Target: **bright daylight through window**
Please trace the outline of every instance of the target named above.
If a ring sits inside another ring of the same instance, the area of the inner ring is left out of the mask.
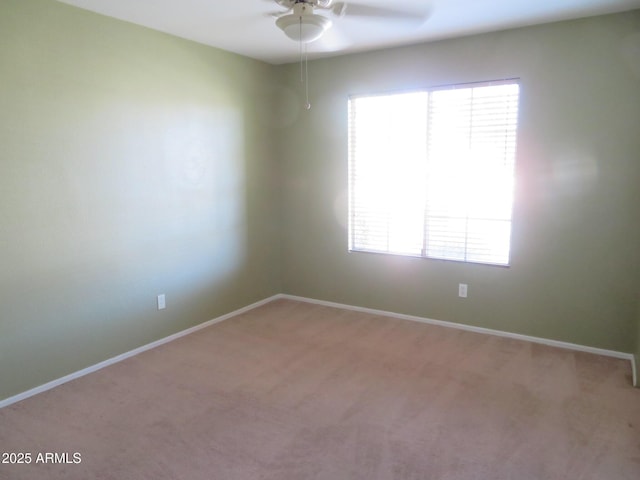
[[[353,96],[349,100],[349,250],[396,254],[499,265],[509,265],[519,87],[516,80],[439,87],[423,91],[371,96]]]

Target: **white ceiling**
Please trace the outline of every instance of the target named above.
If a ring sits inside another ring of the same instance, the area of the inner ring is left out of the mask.
[[[427,19],[423,22],[412,22],[391,18],[336,17],[326,9],[315,11],[332,19],[333,25],[323,38],[309,45],[309,58],[376,49],[549,22],[631,10],[640,8],[640,0],[369,0],[346,1],[354,6],[364,5],[421,14]],[[274,64],[293,62],[299,58],[299,45],[286,37],[275,25],[275,19],[267,14],[283,10],[272,0],[58,0],[72,5]]]

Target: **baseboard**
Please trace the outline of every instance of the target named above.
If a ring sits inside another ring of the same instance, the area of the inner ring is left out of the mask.
[[[195,326],[137,348],[78,371],[16,395],[0,401],[0,409],[20,401],[51,389],[68,382],[99,370],[151,349],[155,348],[162,345],[200,330],[229,319],[269,303],[281,296],[275,295],[229,313]]]
[[[633,355],[632,362],[631,360],[632,366],[632,371],[633,385],[636,387],[640,387],[640,380],[638,377],[638,366],[640,363],[640,359],[637,355]]]
[[[551,346],[627,360],[631,361],[634,385],[639,386],[635,358],[633,354],[591,347],[565,342],[473,326],[380,310],[284,294],[277,294],[216,318],[177,333],[137,348],[47,383],[16,395],[0,401],[0,409],[51,389],[129,358],[200,330],[229,319],[279,299],[285,299],[331,307],[367,313],[468,331],[526,341]]]
[[[633,368],[635,379],[635,363],[633,354],[581,345],[572,343],[513,333],[497,330],[444,321],[380,310],[314,299],[284,294],[281,294],[274,297],[331,307],[384,316],[400,319],[435,325],[478,333],[526,341],[539,344],[589,353],[631,361]]]

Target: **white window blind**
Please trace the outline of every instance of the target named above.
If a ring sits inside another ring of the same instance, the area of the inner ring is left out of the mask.
[[[349,103],[349,250],[409,255],[461,261],[505,265],[509,263],[519,85],[515,80],[444,87],[424,91],[386,95],[350,97]]]

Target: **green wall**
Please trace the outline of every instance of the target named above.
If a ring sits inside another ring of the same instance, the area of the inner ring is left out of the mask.
[[[640,300],[638,304],[637,326],[636,345],[634,354],[635,356],[634,360],[635,364],[636,373],[635,384],[636,387],[640,387]]]
[[[270,125],[273,66],[47,0],[0,0],[0,400],[264,298],[281,291],[276,195],[277,167]],[[166,293],[167,310],[156,310],[156,295]]]
[[[311,108],[281,140],[286,185],[283,200],[284,236],[283,283],[285,293],[445,320],[625,352],[636,350],[637,294],[640,283],[640,224],[638,214],[640,202],[640,11],[532,27],[432,43],[314,61],[309,65]],[[347,95],[362,94],[512,77],[521,78],[516,204],[513,224],[512,265],[508,268],[347,252]],[[281,73],[282,81],[301,96],[298,65],[289,65]],[[469,299],[457,298],[457,283],[469,284]]]

